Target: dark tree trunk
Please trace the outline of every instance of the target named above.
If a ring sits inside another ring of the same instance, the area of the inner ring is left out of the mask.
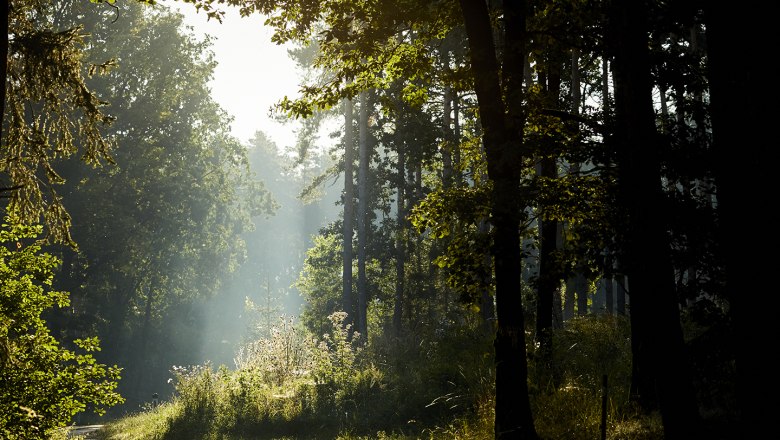
[[[521,198],[519,187],[521,171],[521,157],[523,120],[522,109],[522,58],[525,34],[525,1],[505,2],[504,7],[506,56],[503,77],[507,100],[505,105],[499,79],[499,71],[487,6],[483,0],[460,0],[470,51],[471,66],[475,84],[488,168],[488,175],[493,184],[491,207],[494,232],[493,252],[495,268],[497,330],[494,343],[496,371],[495,439],[537,439],[537,434],[533,423],[527,385],[528,373],[525,349],[525,329],[521,295],[521,260],[519,231]]]
[[[605,275],[602,279],[604,290],[605,299],[604,303],[605,309],[605,313],[609,315],[613,314],[615,310],[614,301],[614,284],[611,273],[610,275]]]
[[[629,221],[626,233],[626,258],[624,262],[631,284],[631,317],[634,396],[646,411],[661,409],[666,439],[685,439],[696,438],[699,416],[680,321],[679,307],[674,286],[674,276],[670,261],[670,249],[663,212],[663,198],[653,109],[652,105],[646,4],[630,0],[613,0],[610,11],[610,43],[614,54],[616,141],[618,148],[619,179],[621,202]]]
[[[577,311],[577,316],[586,316],[588,313],[588,306],[589,286],[588,280],[583,273],[583,269],[579,269],[573,279],[573,286],[576,297]]]
[[[563,320],[567,321],[575,317],[575,313],[576,293],[575,282],[574,277],[570,277],[572,278],[567,279],[564,293],[563,310]]]
[[[625,317],[626,313],[627,281],[625,275],[619,274],[615,281],[616,286],[615,301],[615,313]]]
[[[536,327],[536,341],[539,346],[539,363],[540,381],[548,373],[552,373],[552,356],[553,350],[552,341],[554,297],[557,293],[564,276],[558,265],[555,257],[558,241],[558,222],[554,220],[539,218],[540,240],[537,312]],[[549,59],[541,67],[540,81],[545,93],[545,104],[547,108],[557,109],[559,105],[561,78],[561,72],[557,49],[555,46],[548,48]],[[542,178],[553,180],[558,179],[557,156],[554,152],[559,148],[552,140],[547,139],[544,146],[545,150],[539,164],[539,172]]]
[[[766,252],[774,249],[774,241],[768,242],[762,234],[749,230],[752,220],[761,217],[772,197],[766,191],[776,187],[776,143],[771,132],[777,124],[776,115],[777,95],[775,69],[759,61],[766,58],[768,43],[776,41],[774,16],[761,9],[764,3],[752,2],[746,5],[717,2],[708,2],[705,7],[713,140],[719,224],[729,308],[735,333],[733,340],[736,359],[737,404],[740,411],[742,438],[760,438],[775,430],[774,421],[778,409],[774,362],[768,361],[764,352],[747,343],[771,335],[777,308],[777,295],[767,291],[772,282],[758,274],[771,274],[776,268],[776,258],[766,257]]]
[[[3,17],[0,23],[1,28],[5,29],[2,40],[2,47],[0,47],[0,72],[2,83],[2,95],[0,95],[0,139],[2,139],[4,114],[5,110],[7,87],[8,49],[9,51],[9,26],[10,0],[6,2],[6,13]]]
[[[554,296],[559,293],[562,275],[555,257],[558,239],[558,226],[557,221],[544,219],[540,219],[539,223],[540,235],[539,268],[536,328],[536,341],[539,347],[539,367],[540,378],[552,372],[552,364],[553,342],[552,336],[554,311]],[[553,179],[557,178],[557,167],[555,157],[545,157],[541,160],[540,171],[542,177]]]
[[[405,282],[405,266],[406,254],[405,250],[406,242],[405,198],[406,176],[405,152],[406,148],[405,141],[398,144],[397,173],[397,219],[396,242],[396,286],[394,302],[393,322],[393,326],[396,336],[400,335],[401,329],[403,306],[403,297]]]

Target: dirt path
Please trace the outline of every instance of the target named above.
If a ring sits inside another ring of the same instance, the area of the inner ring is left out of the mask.
[[[71,428],[68,434],[68,438],[72,438],[76,436],[82,436],[86,439],[93,439],[94,437],[90,435],[92,433],[102,428],[104,425],[87,425],[85,426],[76,426]]]

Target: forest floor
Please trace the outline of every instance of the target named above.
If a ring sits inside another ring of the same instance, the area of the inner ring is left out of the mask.
[[[71,428],[68,432],[68,438],[72,439],[76,438],[84,440],[90,440],[96,438],[96,437],[89,435],[95,432],[102,428],[105,425],[87,425],[85,426],[75,426]]]

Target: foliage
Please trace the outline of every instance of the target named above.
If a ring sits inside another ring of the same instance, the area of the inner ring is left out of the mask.
[[[246,351],[241,368],[231,372],[224,367],[216,370],[207,365],[174,369],[178,395],[170,402],[109,424],[104,439],[174,439],[178,438],[261,439],[297,438],[380,439],[480,440],[493,437],[494,391],[489,340],[463,328],[437,336],[408,335],[409,340],[373,339],[373,343],[359,350],[347,339],[350,330],[342,326],[343,313],[331,317],[333,335],[317,343],[312,339],[295,339],[311,353],[311,374],[290,374],[281,387],[267,380],[257,365],[276,365],[268,361],[274,354]],[[607,439],[654,440],[662,438],[659,420],[655,417],[642,417],[627,400],[630,351],[626,345],[627,323],[624,319],[584,317],[555,334],[561,376],[566,378],[564,385],[535,390],[532,399],[538,432],[546,439],[575,440],[598,437],[601,417],[601,372],[610,370]],[[280,358],[287,350],[289,335],[259,347],[272,347]],[[258,357],[257,362],[250,362],[250,352]]]
[[[581,439],[597,437],[600,429],[602,393],[607,392],[608,402],[608,432],[626,420],[635,420],[639,415],[628,399],[631,377],[631,356],[629,322],[625,317],[606,315],[574,318],[566,322],[563,328],[553,332],[553,364],[557,383],[539,383],[534,391],[535,421],[539,433],[546,438],[561,438]],[[545,377],[545,371],[532,371],[531,378]],[[607,376],[607,389],[603,389],[603,379]]]
[[[89,170],[70,160],[62,163],[63,201],[74,216],[73,237],[79,244],[79,255],[63,250],[63,277],[57,281],[66,289],[74,290],[73,307],[79,318],[51,317],[59,331],[74,335],[92,326],[106,343],[105,357],[124,366],[126,379],[119,385],[129,407],[139,405],[154,392],[165,393],[169,365],[202,362],[198,348],[204,334],[202,302],[224,292],[226,282],[244,260],[247,250],[242,234],[252,229],[252,218],[272,214],[275,208],[271,195],[250,168],[247,148],[229,134],[230,118],[210,96],[209,82],[216,66],[210,50],[211,39],[199,40],[183,26],[182,17],[165,9],[126,1],[113,7],[75,0],[64,2],[46,18],[61,26],[81,25],[90,35],[90,45],[84,52],[85,60],[117,59],[115,69],[105,75],[88,80],[90,87],[111,103],[110,112],[116,119],[106,132],[118,141],[113,155],[115,166]]]
[[[310,336],[305,333],[301,328],[297,328],[293,319],[281,316],[278,320],[278,324],[271,328],[268,337],[249,342],[238,349],[235,360],[236,368],[240,370],[251,371],[262,382],[275,387],[284,388],[292,385],[294,379],[311,374],[314,363],[311,351],[315,344],[309,340]]]
[[[225,434],[272,432],[305,432],[306,428],[318,424],[334,429],[373,389],[377,389],[382,376],[370,365],[364,365],[360,359],[356,339],[348,340],[349,329],[343,326],[343,313],[331,317],[332,333],[319,342],[296,328],[290,320],[283,319],[269,338],[245,345],[236,358],[237,370],[231,371],[223,366],[214,371],[209,364],[185,368],[176,366],[173,371],[177,394],[174,400],[181,410],[171,420],[170,435],[185,435],[209,438]],[[296,427],[287,423],[294,420]]]
[[[33,241],[41,231],[42,227],[20,225],[17,218],[7,217],[0,234],[0,436],[5,439],[43,438],[69,423],[72,416],[86,410],[88,405],[92,405],[97,413],[102,414],[105,407],[123,402],[122,397],[115,392],[120,371],[116,366],[108,367],[97,362],[91,353],[100,350],[98,338],[94,337],[73,340],[74,349],[66,349],[50,333],[41,314],[54,307],[64,308],[69,305],[68,293],[51,289],[55,267],[61,262],[50,254],[41,252],[40,245]]]
[[[494,262],[488,257],[498,218],[491,218],[491,183],[486,181],[483,122],[500,122],[500,116],[481,121],[473,99],[472,66],[467,62],[458,2],[305,0],[187,0],[217,19],[222,5],[239,7],[242,15],[262,13],[275,29],[274,42],[299,41],[309,49],[299,59],[319,72],[308,76],[300,98],[282,100],[277,109],[293,117],[317,115],[301,130],[297,171],[280,171],[281,158],[256,148],[263,174],[296,176],[275,184],[286,203],[302,186],[306,193],[341,170],[339,162],[308,184],[306,173],[314,169],[307,154],[321,111],[370,88],[375,96],[368,136],[375,154],[369,171],[367,259],[369,286],[360,292],[369,298],[369,340],[353,332],[341,311],[342,264],[338,221],[321,231],[309,251],[296,286],[308,301],[299,329],[286,320],[264,338],[247,344],[237,353],[237,371],[206,366],[174,370],[178,395],[170,407],[167,436],[214,438],[257,434],[286,435],[315,426],[346,438],[393,437],[385,429],[450,438],[490,437],[495,393],[491,348]],[[206,85],[214,66],[207,44],[180,37],[177,19],[157,13],[144,16],[130,14],[118,33],[94,25],[94,65],[112,57],[107,48],[120,50],[120,68],[90,81],[115,103],[118,122],[108,131],[138,150],[117,154],[118,166],[107,173],[65,172],[73,189],[90,197],[77,209],[96,214],[81,225],[88,251],[73,284],[89,286],[91,296],[83,298],[96,323],[109,321],[118,339],[144,349],[153,336],[186,331],[187,325],[167,325],[166,319],[187,311],[192,299],[220,292],[220,271],[238,267],[251,216],[271,212],[270,198],[246,171],[246,151],[224,129],[229,121],[209,97]],[[629,219],[619,216],[615,138],[604,35],[609,29],[600,2],[558,1],[530,4],[525,100],[497,112],[526,117],[521,161],[512,150],[495,162],[523,174],[520,194],[525,217],[519,221],[527,252],[520,291],[525,310],[511,309],[502,324],[523,313],[533,327],[535,279],[564,278],[578,271],[590,279],[627,269],[621,230]],[[672,213],[659,224],[671,238],[671,258],[678,284],[675,292],[684,311],[702,405],[715,414],[733,411],[733,353],[718,346],[732,341],[720,283],[709,151],[708,95],[704,53],[698,46],[702,26],[695,14],[670,16],[665,2],[652,2],[652,72],[660,99],[659,136],[646,151],[658,152],[665,204],[651,208]],[[631,358],[628,324],[622,319],[588,317],[566,321],[552,336],[551,363],[531,362],[530,385],[538,432],[548,438],[594,438],[599,427],[602,376],[609,377],[609,435],[616,438],[652,438],[660,433],[659,423],[627,404]],[[57,131],[63,115],[43,105],[46,131],[31,118],[36,137],[59,136],[62,142],[37,144],[46,152],[61,148],[71,155],[70,131]],[[562,226],[554,254],[542,256],[532,221],[557,222]],[[58,32],[55,46],[75,62],[79,56],[64,43],[84,41],[75,27]],[[508,7],[489,2],[495,35],[511,24]],[[505,66],[520,67],[519,52],[497,45]],[[308,241],[293,233],[275,238],[293,249]],[[90,98],[85,101],[89,123],[102,107]],[[530,343],[527,351],[532,361],[549,353]],[[553,261],[551,273],[536,273],[541,259]],[[543,160],[553,165],[543,177],[533,170]],[[500,72],[510,98],[513,72]],[[270,277],[277,268],[247,269]],[[51,201],[53,218],[67,219]],[[705,295],[714,301],[685,302]],[[49,173],[49,184],[62,181]],[[159,345],[151,354],[163,357]]]

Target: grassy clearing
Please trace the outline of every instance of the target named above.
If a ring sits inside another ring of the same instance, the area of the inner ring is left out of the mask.
[[[100,434],[100,440],[484,440],[493,437],[493,376],[489,342],[464,333],[429,340],[380,341],[364,347],[348,340],[337,318],[327,344],[296,336],[292,329],[274,335],[279,340],[257,345],[252,353],[245,352],[241,367],[234,370],[206,365],[174,369],[177,396],[171,401],[110,423]],[[529,384],[537,431],[544,440],[593,440],[601,437],[602,375],[610,376],[607,413],[607,439],[612,440],[653,440],[663,438],[660,419],[641,417],[627,401],[630,371],[627,323],[602,319],[581,319],[555,335],[558,349],[552,354],[557,386],[543,385],[531,351]]]

